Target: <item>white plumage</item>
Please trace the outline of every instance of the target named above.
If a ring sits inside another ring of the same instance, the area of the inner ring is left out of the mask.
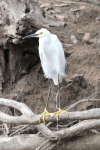
[[[67,76],[65,74],[65,68],[66,62],[64,54],[64,51],[61,43],[56,35],[52,34],[46,29],[43,28],[39,30],[36,33],[36,34],[41,33],[43,34],[39,35],[38,34],[39,40],[39,54],[41,62],[41,63],[43,70],[44,73],[46,78],[51,78],[56,86],[57,84],[58,86],[58,72],[59,74],[59,81],[61,82],[63,77]]]
[[[60,92],[60,87],[59,82],[61,83],[63,77],[66,77],[65,72],[65,68],[66,62],[63,48],[61,43],[56,35],[52,34],[46,29],[43,28],[39,30],[34,34],[29,35],[24,37],[23,39],[34,37],[38,37],[39,39],[39,54],[44,74],[46,78],[49,78],[49,89],[48,96],[45,109],[44,111],[39,118],[39,123],[41,122],[41,118],[43,117],[43,121],[45,125],[45,114],[47,113],[49,116],[49,112],[47,111],[47,107],[50,94],[51,91],[50,78],[52,79],[55,85],[58,85],[59,99],[59,109],[58,111],[54,113],[52,117],[54,117],[55,114],[57,114],[57,121],[58,119],[59,113],[64,112],[68,115],[68,114],[65,110],[61,110]]]
[[[65,68],[66,62],[63,48],[61,43],[56,35],[50,33],[47,29],[43,28],[39,30],[34,34],[29,35],[24,37],[23,39],[33,37],[38,37],[39,39],[39,54],[41,62],[41,63],[45,77],[47,78],[51,78],[56,86],[57,84],[58,86],[58,73],[59,75],[59,80],[61,84],[61,82],[63,77],[66,77],[65,72]]]

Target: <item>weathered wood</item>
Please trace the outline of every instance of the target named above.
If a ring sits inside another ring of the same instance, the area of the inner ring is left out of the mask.
[[[0,113],[0,121],[4,121],[6,123],[12,123],[17,124],[15,123],[22,124],[33,124],[35,125],[39,123],[39,120],[40,114],[35,114],[23,103],[18,102],[14,100],[12,100],[0,98],[0,105],[2,105],[14,108],[19,110],[22,114],[21,116],[11,116],[5,113],[1,112]],[[60,113],[59,116],[59,121],[70,120],[83,120],[94,119],[98,119],[99,122],[100,114],[100,109],[98,108],[95,109],[92,109],[83,111],[69,112],[68,111],[68,115],[65,113]],[[49,113],[49,115],[46,114],[45,117],[46,122],[55,122],[57,118],[56,119],[56,115],[52,118],[53,113]],[[41,121],[42,122],[43,122],[42,118]]]
[[[40,114],[36,115],[38,114],[28,114],[28,112],[26,112],[26,114],[19,116],[11,116],[2,112],[0,112],[0,121],[7,123],[18,124],[16,123],[21,124],[32,124],[34,125],[39,124],[39,120]],[[70,120],[82,120],[95,119],[99,119],[100,117],[99,118],[100,114],[100,110],[98,107],[97,109],[93,109],[84,111],[68,112],[68,116],[67,117],[66,113],[60,113],[59,116],[59,121]],[[56,122],[56,118],[57,119],[56,115],[52,118],[53,113],[49,113],[49,115],[46,114],[45,117],[46,122]],[[43,122],[42,118],[41,120],[41,124]]]
[[[99,150],[100,148],[100,135],[95,134],[97,135],[91,134],[93,135],[89,135],[76,137],[74,139],[70,140],[67,142],[63,142],[62,146],[60,146],[60,150],[66,149],[69,150],[90,150],[88,149],[93,150]],[[59,147],[58,148],[59,150]]]
[[[36,115],[23,103],[18,102],[13,100],[9,100],[0,98],[0,105],[3,105],[15,108],[19,110],[24,115],[18,116],[11,116],[7,114],[0,112],[0,121],[2,121],[4,123],[25,124],[34,124],[38,131],[42,133],[43,135],[49,139],[49,140],[54,141],[60,140],[65,138],[69,139],[76,135],[77,135],[82,132],[85,131],[92,129],[94,129],[100,127],[100,119],[96,119],[100,117],[100,110],[99,108],[95,109],[88,110],[86,111],[68,112],[69,115],[67,117],[66,113],[60,113],[59,116],[59,120],[66,120],[70,119],[74,120],[75,119],[80,120],[84,120],[68,128],[63,129],[59,131],[52,131],[47,127],[43,124],[39,124],[38,126],[39,120],[40,115]],[[45,120],[49,122],[55,122],[57,118],[55,115],[53,119],[52,117],[53,113],[50,113],[48,117],[48,115],[45,116]]]
[[[8,85],[12,85],[22,77],[20,76],[27,74],[27,73],[30,68],[30,66],[34,66],[36,64],[36,60],[39,59],[38,52],[38,39],[27,40],[27,42],[22,40],[22,37],[29,34],[33,33],[37,30],[43,27],[50,29],[51,26],[64,26],[65,22],[54,21],[46,19],[44,11],[37,5],[37,3],[32,0],[1,0],[0,3],[0,19],[1,17],[0,24],[0,51],[1,55],[0,56],[0,60],[4,60],[0,63],[1,68],[0,72],[3,79],[0,84],[1,93],[2,95],[2,83],[4,87]]]
[[[0,150],[9,150],[7,149],[12,150],[28,150],[26,149],[32,150],[36,150],[36,148],[42,144],[46,139],[45,137],[40,137],[37,135],[33,135],[35,134],[31,135],[31,134],[27,135],[23,134],[25,135],[19,135],[14,137],[10,137],[0,138]]]
[[[39,137],[38,135],[34,134],[26,134],[28,135],[23,134],[21,135],[19,135],[14,137],[10,137],[0,138],[0,150],[9,150],[7,149],[14,150],[28,150],[26,149],[35,150],[42,150],[40,149],[45,150],[45,149],[48,150],[57,149],[57,148],[61,150],[65,149],[76,150],[86,150],[90,149],[92,150],[97,149],[99,150],[100,148],[100,135],[96,134],[96,135],[78,136],[73,139],[72,139],[68,141],[66,141],[66,139],[62,141],[56,142],[55,143],[47,140],[45,137]]]
[[[50,28],[50,26],[64,26],[65,24],[65,22],[61,22],[57,21],[55,22],[51,20],[44,18],[45,15],[43,10],[38,6],[36,2],[29,0],[20,0],[22,1],[17,0],[13,1],[14,0],[3,0],[5,1],[0,1],[1,10],[1,14],[0,14],[2,19],[0,23],[1,23],[1,29],[2,33],[1,35],[2,43],[0,44],[1,46],[3,42],[4,45],[7,45],[7,37],[11,39],[12,37],[12,41],[14,44],[21,43],[23,42],[20,40],[23,35],[31,33],[35,31],[38,29],[43,27]],[[4,9],[5,7],[5,11]],[[6,38],[5,36],[6,34]]]

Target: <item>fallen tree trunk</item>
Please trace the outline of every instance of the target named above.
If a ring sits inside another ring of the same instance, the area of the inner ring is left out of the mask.
[[[100,115],[100,109],[93,109],[84,111],[72,112],[68,112],[69,115],[67,117],[66,113],[60,113],[59,115],[59,119],[60,121],[70,120],[76,120],[74,119],[81,120],[85,120],[80,122],[68,128],[63,129],[58,131],[52,131],[47,127],[43,124],[39,124],[39,119],[40,115],[36,115],[23,103],[18,102],[13,100],[9,100],[0,98],[0,105],[5,105],[11,107],[12,107],[19,110],[22,114],[21,116],[11,116],[7,114],[0,112],[0,121],[4,122],[2,123],[20,124],[34,124],[37,129],[37,130],[43,134],[43,136],[47,137],[49,140],[54,141],[60,140],[66,138],[67,138],[67,140],[75,136],[84,131],[90,130],[93,129],[100,127],[100,119],[98,119]],[[52,113],[49,113],[51,114],[45,116],[45,120],[48,122],[55,122],[57,118],[55,115],[52,119]]]
[[[7,106],[12,107],[19,110],[22,114],[21,116],[11,116],[5,113],[1,112],[0,113],[0,121],[7,123],[18,124],[32,124],[34,125],[39,124],[39,118],[41,114],[35,114],[23,103],[18,102],[13,100],[11,100],[0,98],[0,105],[4,105]],[[92,109],[84,111],[68,112],[68,115],[65,114],[67,113],[60,113],[59,116],[59,121],[70,120],[82,120],[95,119],[99,119],[100,117],[100,109],[98,108],[94,109]],[[46,122],[56,122],[57,117],[56,116],[52,117],[53,113],[49,113],[49,115],[46,114],[45,117]],[[41,123],[43,123],[43,121],[41,118]],[[84,103],[84,100],[83,101]]]
[[[26,149],[33,150],[42,150],[40,149],[44,150],[57,149],[57,148],[61,150],[65,149],[72,150],[86,150],[90,149],[92,150],[97,149],[95,150],[99,149],[98,150],[100,149],[100,135],[94,135],[80,136],[76,138],[72,139],[68,141],[64,140],[57,143],[55,142],[56,143],[47,140],[45,137],[40,137],[37,135],[26,134],[28,135],[22,134],[24,135],[20,135],[12,137],[0,138],[0,150],[9,150],[7,149],[14,150],[28,150]]]
[[[58,150],[60,147],[60,150],[66,149],[67,150],[90,150],[88,149],[93,150],[99,150],[100,148],[100,135],[87,135],[85,136],[78,136],[73,139],[70,140],[66,142],[65,140],[61,143],[59,144],[63,145],[59,147],[58,145]]]
[[[32,150],[36,150],[36,148],[40,146],[45,140],[46,142],[46,138],[44,137],[40,137],[37,135],[32,134],[31,136],[31,134],[27,135],[23,134],[24,135],[20,135],[12,137],[0,138],[0,150],[28,150],[26,149]]]

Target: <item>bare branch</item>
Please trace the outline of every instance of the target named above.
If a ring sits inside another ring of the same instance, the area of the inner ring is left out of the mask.
[[[11,116],[2,112],[0,112],[0,120],[5,123],[18,124],[33,124],[36,126],[33,127],[37,128],[38,131],[42,131],[40,130],[44,129],[42,132],[43,135],[45,135],[45,131],[48,130],[49,130],[44,124],[36,125],[35,124],[39,124],[37,123],[31,123],[32,119],[33,116],[34,118],[34,113],[23,103],[18,102],[14,100],[12,100],[0,98],[0,105],[3,105],[15,108],[16,109],[17,109],[22,112],[23,115],[19,116]],[[38,120],[36,121],[38,122]],[[48,138],[48,135],[47,136]]]
[[[65,114],[67,113],[60,113],[59,116],[59,121],[70,120],[83,120],[92,119],[96,119],[100,118],[100,109],[98,108],[94,109],[84,111],[68,112],[68,115]],[[15,116],[11,116],[2,112],[0,112],[0,121],[1,121],[5,123],[20,124],[32,124],[34,125],[39,124],[39,120],[40,114],[36,115],[27,115]],[[45,118],[46,122],[55,122],[57,118],[56,117],[55,115],[52,119],[52,117],[53,113],[48,114],[50,115],[45,115]],[[42,120],[41,121],[42,123]]]
[[[25,104],[18,102],[17,102],[13,100],[4,99],[0,98],[0,104],[8,106],[15,108],[19,110],[24,114],[20,116],[11,116],[5,113],[1,112],[0,113],[0,121],[4,122],[5,123],[10,123],[17,124],[15,123],[22,124],[31,124],[35,125],[39,123],[39,119],[40,115],[39,113],[38,115],[33,113]],[[65,114],[67,113],[60,113],[59,116],[59,121],[67,120],[71,119],[69,120],[75,120],[75,119],[79,120],[96,119],[100,118],[100,109],[98,108],[94,109],[92,109],[84,111],[68,112],[68,115]],[[55,116],[52,118],[53,113],[48,114],[50,115],[45,115],[45,120],[48,122],[55,122],[56,120],[56,116]],[[42,120],[41,121],[42,123]]]
[[[92,129],[99,127],[100,127],[100,119],[97,118],[100,118],[100,109],[98,108],[84,111],[68,112],[68,115],[65,114],[67,113],[60,113],[59,116],[59,121],[68,120],[85,120],[81,122],[80,122],[73,126],[69,128],[58,131],[52,131],[49,129],[43,124],[38,125],[39,121],[40,114],[36,115],[33,113],[32,112],[25,104],[14,101],[15,100],[0,99],[0,104],[8,106],[13,107],[19,110],[24,114],[20,116],[11,116],[2,112],[0,112],[0,121],[4,122],[5,123],[22,124],[34,124],[37,129],[38,130],[46,137],[53,141],[67,137],[68,138],[70,138],[76,135],[81,132]],[[57,121],[56,115],[52,118],[53,113],[48,114],[50,115],[45,115],[45,118],[46,122],[53,122]],[[95,119],[93,120],[87,120],[89,119]],[[42,123],[42,120],[41,121]]]
[[[72,138],[73,136],[77,135],[82,132],[85,131],[92,129],[94,129],[100,127],[100,118],[99,120],[95,119],[96,120],[85,120],[81,122],[80,122],[73,126],[69,128],[65,129],[59,131],[54,133],[56,136],[56,138],[60,140],[61,139],[65,138],[66,137],[68,139]]]
[[[99,128],[100,126],[100,118],[99,120],[95,119],[93,120],[85,120],[76,124],[77,125],[72,126],[69,128],[63,129],[59,131],[50,131],[46,130],[46,135],[50,135],[48,136],[49,140],[53,141],[60,140],[66,138],[68,139],[66,140],[68,140],[74,136],[75,136],[84,131],[91,130],[92,129]],[[39,131],[42,132],[42,131],[43,130]]]
[[[100,101],[100,99],[88,99],[90,100],[86,99],[81,99],[83,100],[80,100],[72,104],[66,108],[66,111],[68,111],[73,108],[79,104],[86,102],[87,104],[87,101],[92,102]]]
[[[4,105],[10,107],[12,107],[19,110],[21,113],[25,115],[25,114],[28,115],[33,115],[33,113],[24,103],[18,102],[14,100],[11,100],[0,98],[0,105]]]

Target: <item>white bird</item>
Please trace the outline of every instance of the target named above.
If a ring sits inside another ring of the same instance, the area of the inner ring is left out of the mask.
[[[56,114],[57,114],[57,119],[58,121],[58,116],[60,112],[66,112],[66,114],[68,113],[64,110],[61,110],[60,93],[60,88],[59,83],[61,83],[64,76],[65,78],[66,76],[65,72],[65,68],[66,62],[64,52],[62,45],[62,43],[61,43],[56,35],[50,33],[47,29],[43,28],[39,30],[34,34],[29,35],[24,37],[23,39],[35,37],[38,37],[39,39],[39,56],[41,61],[42,69],[43,67],[44,76],[49,79],[49,91],[46,106],[44,111],[41,115],[39,119],[39,123],[43,115],[43,120],[45,125],[45,113],[49,114],[47,110],[47,107],[50,94],[51,90],[50,79],[52,79],[55,85],[58,85],[59,97],[59,110],[56,112],[55,112],[53,116]]]

